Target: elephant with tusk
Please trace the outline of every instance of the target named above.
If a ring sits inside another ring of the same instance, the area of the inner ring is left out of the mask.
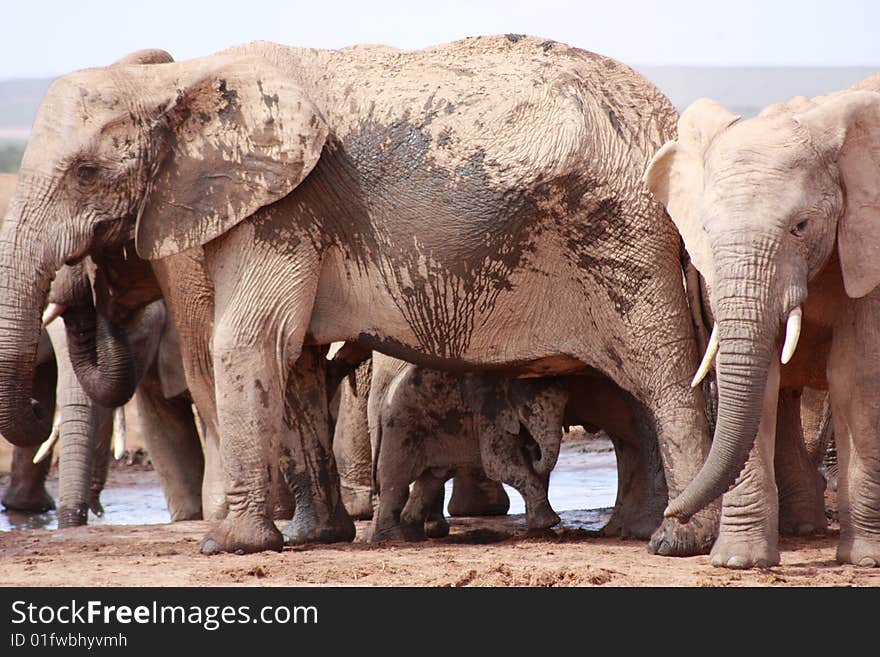
[[[677,139],[667,142],[654,156],[644,176],[651,191],[666,206],[707,286],[716,323],[716,344],[703,361],[708,365],[717,349],[718,421],[708,460],[696,478],[670,503],[665,515],[685,520],[723,493],[721,531],[712,551],[713,564],[730,567],[770,566],[778,563],[778,508],[772,458],[783,390],[810,387],[829,391],[839,462],[838,502],[841,531],[837,557],[840,562],[880,566],[880,411],[876,403],[880,357],[880,291],[880,75],[874,75],[849,89],[810,99],[801,97],[768,108],[747,121],[706,99],[693,103],[679,118]]]
[[[333,341],[346,341],[430,368],[464,371],[492,370],[507,376],[555,376],[590,370],[601,372],[645,407],[657,436],[670,494],[680,493],[699,468],[710,446],[702,393],[688,385],[698,360],[682,277],[681,242],[661,205],[651,198],[640,179],[652,153],[675,134],[676,111],[660,92],[630,68],[607,58],[545,39],[501,34],[414,51],[372,46],[320,51],[257,41],[189,61],[125,62],[64,75],[53,83],[41,104],[22,163],[21,178],[0,236],[0,277],[17,312],[0,317],[0,434],[22,445],[48,435],[51,421],[30,401],[39,324],[52,275],[63,265],[91,256],[99,267],[124,272],[132,238],[138,255],[150,262],[181,342],[187,378],[196,406],[217,439],[229,512],[202,540],[203,553],[281,550],[285,539],[272,519],[273,458],[280,452],[296,496],[297,515],[286,533],[288,541],[351,539],[355,532],[342,504],[328,427],[323,349]],[[702,552],[717,530],[718,505],[699,511],[689,526],[666,520],[651,537],[650,550],[674,556]]]

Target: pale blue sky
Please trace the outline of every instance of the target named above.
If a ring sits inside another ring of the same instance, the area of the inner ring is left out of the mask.
[[[656,0],[450,0],[420,3],[414,0],[312,0],[307,2],[275,0],[42,0],[0,2],[0,79],[53,76],[88,66],[104,65],[133,50],[146,47],[164,47],[178,60],[204,55],[240,42],[267,39],[293,45],[335,47],[358,43],[384,43],[403,48],[416,48],[480,34],[519,32],[550,38],[608,55],[633,65],[845,65],[880,66],[880,3],[873,0]]]

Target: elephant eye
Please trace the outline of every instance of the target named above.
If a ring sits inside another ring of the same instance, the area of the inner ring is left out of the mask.
[[[82,184],[90,184],[96,180],[100,169],[95,164],[89,163],[80,163],[76,168],[76,174],[78,181]]]
[[[796,236],[800,236],[806,228],[808,224],[808,219],[802,219],[791,229],[791,233]]]

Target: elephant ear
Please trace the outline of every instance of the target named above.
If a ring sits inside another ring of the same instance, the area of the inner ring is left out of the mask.
[[[146,259],[160,259],[209,242],[261,208],[286,196],[306,177],[318,161],[329,128],[302,88],[264,59],[248,57],[213,57],[180,65],[168,65],[184,75],[174,81],[175,96],[160,106],[158,121],[153,132],[158,151],[154,172],[140,209],[136,229],[137,254]]]
[[[801,122],[808,126],[818,142],[830,148],[831,158],[836,160],[845,196],[844,209],[838,223],[837,238],[839,255],[845,288],[849,297],[858,298],[866,295],[880,284],[880,93],[869,91],[855,91],[835,96],[801,117]]]
[[[700,99],[691,104],[680,117],[678,124],[678,139],[667,142],[654,156],[645,171],[644,180],[650,191],[666,208],[683,239],[690,258],[711,289],[714,278],[714,263],[707,234],[701,222],[700,207],[704,183],[704,154],[714,137],[741,118],[712,100]]]

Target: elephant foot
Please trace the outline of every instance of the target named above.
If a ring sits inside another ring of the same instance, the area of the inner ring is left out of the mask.
[[[612,513],[611,517],[601,532],[601,536],[614,536],[625,539],[649,540],[662,521],[662,508],[652,509],[638,509],[626,510],[617,506]]]
[[[526,523],[529,533],[533,532],[548,529],[558,524],[561,520],[552,508],[546,499],[540,502],[532,509],[527,509],[526,518]]]
[[[354,540],[356,532],[354,522],[340,503],[336,513],[329,518],[322,521],[313,514],[301,510],[301,506],[297,507],[293,517],[283,530],[284,544],[289,545],[300,545],[308,543],[325,543],[350,542]]]
[[[683,557],[708,554],[716,538],[718,530],[718,509],[716,505],[707,510],[705,508],[684,524],[674,518],[665,518],[651,536],[648,546],[648,551],[653,554],[664,556]]]
[[[710,561],[713,566],[735,569],[767,568],[780,564],[780,557],[776,541],[769,540],[765,537],[758,537],[743,535],[726,535],[722,533],[711,550]]]
[[[484,477],[476,478],[456,476],[453,483],[453,492],[448,505],[448,512],[451,517],[485,516],[507,515],[510,505],[509,498],[501,483]]]
[[[870,540],[859,538],[848,540],[842,538],[837,550],[836,558],[839,563],[848,563],[863,567],[868,567],[875,568],[880,566],[880,540]]]
[[[60,529],[83,526],[87,524],[89,507],[85,504],[74,507],[63,507],[59,508],[57,513],[58,521],[58,528]]]
[[[802,500],[798,503],[786,503],[780,500],[779,515],[779,528],[780,534],[788,536],[803,536],[815,534],[824,534],[827,529],[827,520],[823,498],[819,496],[818,500]]]
[[[375,543],[384,542],[418,542],[426,540],[426,534],[423,527],[417,524],[399,523],[401,524],[375,529],[370,540]]]
[[[350,517],[357,520],[370,520],[373,516],[372,492],[370,488],[349,488],[342,484],[341,491],[342,501]]]
[[[438,517],[431,517],[426,520],[424,524],[424,535],[428,538],[436,539],[439,538],[443,538],[449,535],[450,526],[446,518],[442,515]]]
[[[43,513],[56,508],[55,502],[42,485],[34,490],[28,490],[22,487],[11,484],[7,489],[2,499],[2,505],[7,509],[31,514]]]
[[[226,552],[240,554],[252,553],[271,550],[278,552],[282,550],[284,542],[283,536],[271,520],[263,517],[248,515],[229,516],[216,525],[201,541],[200,550],[203,554],[210,555]]]

